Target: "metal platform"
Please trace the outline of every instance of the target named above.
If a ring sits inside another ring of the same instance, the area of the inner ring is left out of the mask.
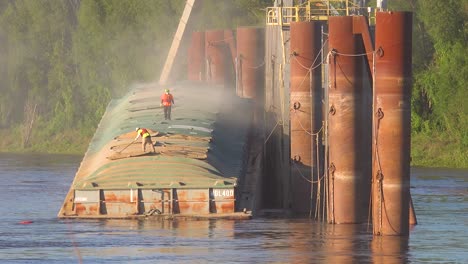
[[[345,0],[308,0],[302,4],[294,6],[281,6],[267,7],[266,12],[266,25],[271,26],[279,26],[290,27],[291,22],[310,21],[316,20],[321,21],[327,21],[332,16],[339,16],[362,15],[367,16],[371,25],[375,22],[375,15],[376,9],[368,7],[362,6],[359,1]]]

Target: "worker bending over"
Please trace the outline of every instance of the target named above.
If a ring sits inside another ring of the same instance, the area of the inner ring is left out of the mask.
[[[136,141],[141,135],[142,139],[142,146],[143,152],[146,152],[146,144],[150,144],[153,150],[154,153],[155,151],[155,149],[153,143],[151,139],[151,136],[147,129],[136,127],[137,135],[135,139],[133,140]]]

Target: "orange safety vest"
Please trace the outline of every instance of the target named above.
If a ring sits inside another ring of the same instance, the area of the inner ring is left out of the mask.
[[[172,104],[173,98],[172,94],[168,94],[164,93],[165,94],[161,95],[161,99],[163,103],[164,106],[170,106]]]
[[[149,133],[145,128],[141,128],[143,129],[138,130],[138,133],[143,137],[141,138],[145,138],[151,135]]]

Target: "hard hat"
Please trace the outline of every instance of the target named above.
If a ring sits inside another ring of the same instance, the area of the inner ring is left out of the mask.
[[[136,127],[135,131],[137,131],[141,128],[138,127]]]
[[[169,89],[165,89],[165,92],[168,93],[171,91]]]

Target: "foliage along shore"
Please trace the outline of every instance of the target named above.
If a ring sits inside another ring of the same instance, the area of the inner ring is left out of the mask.
[[[78,132],[72,130],[50,137],[37,137],[29,142],[28,146],[23,146],[22,141],[9,130],[2,129],[0,132],[0,152],[15,153],[32,153],[55,154],[60,154],[83,155],[87,149],[91,138],[90,136],[83,135]]]
[[[417,134],[412,136],[412,159],[411,166],[430,167],[464,168],[468,168],[468,159],[466,156],[466,150],[462,149],[456,142],[451,142],[443,136],[438,136],[434,137],[423,134]],[[55,154],[62,154],[83,155],[87,149],[92,136],[81,135],[75,131],[69,131],[60,136],[56,136],[52,138],[34,139],[28,147],[23,147],[20,141],[8,130],[0,130],[0,148],[1,152],[14,153],[32,153]]]
[[[0,1],[0,112],[0,152],[84,153],[109,101],[123,95],[134,81],[150,82],[155,79],[163,64],[186,0],[157,1],[151,0],[127,1],[97,0],[56,0],[42,1],[17,0],[13,1]],[[457,0],[444,1],[434,0],[394,0],[389,2],[389,10],[413,11],[413,80],[412,103],[412,166],[468,168],[468,105],[465,101],[468,96],[468,65],[465,53],[468,40],[468,2]],[[195,24],[189,26],[195,31],[216,28],[234,28],[241,26],[264,25],[265,6],[273,6],[272,0],[205,0]],[[374,0],[369,5],[376,6]]]

